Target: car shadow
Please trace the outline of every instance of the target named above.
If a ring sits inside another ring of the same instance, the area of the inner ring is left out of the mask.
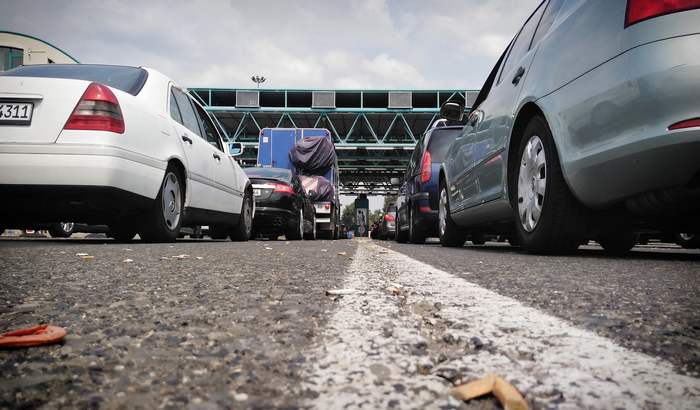
[[[585,245],[581,247],[575,252],[561,255],[551,255],[530,253],[519,247],[513,247],[506,243],[489,242],[484,245],[473,245],[468,243],[462,248],[445,248],[448,249],[459,250],[466,249],[490,253],[504,253],[513,254],[517,253],[528,256],[555,257],[579,257],[598,259],[618,259],[622,260],[627,259],[689,261],[700,261],[700,253],[695,250],[689,250],[669,244],[663,247],[657,247],[646,245],[633,248],[631,252],[625,255],[619,256],[607,255],[601,247],[593,245]],[[420,245],[415,245],[407,244],[411,246],[441,247],[440,242],[432,240]],[[378,243],[395,244],[391,242],[378,241]]]

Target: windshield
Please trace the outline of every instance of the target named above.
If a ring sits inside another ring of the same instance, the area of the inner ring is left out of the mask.
[[[139,93],[145,82],[148,75],[147,71],[141,68],[136,67],[101,65],[77,64],[48,64],[44,65],[37,65],[23,66],[4,72],[0,72],[0,76],[53,78],[82,80],[100,83],[135,96]]]
[[[428,148],[428,152],[430,153],[432,162],[443,162],[449,147],[456,137],[463,130],[459,129],[436,129],[431,133]]]
[[[254,178],[271,179],[283,181],[290,182],[292,177],[292,173],[290,170],[281,168],[270,168],[253,167],[249,168],[244,168],[244,172],[248,175],[249,178]]]

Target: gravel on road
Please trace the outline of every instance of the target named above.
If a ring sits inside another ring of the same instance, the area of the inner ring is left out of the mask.
[[[45,322],[66,328],[68,334],[63,344],[29,349],[0,351],[0,408],[47,407],[164,408],[279,407],[292,406],[315,392],[300,390],[300,371],[307,359],[303,354],[325,322],[335,303],[324,292],[340,283],[357,245],[351,241],[317,241],[313,242],[257,241],[242,243],[203,241],[179,241],[174,244],[119,244],[109,241],[0,240],[0,332]]]

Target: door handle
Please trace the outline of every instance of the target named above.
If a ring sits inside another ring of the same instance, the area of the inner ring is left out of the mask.
[[[217,160],[218,161],[222,160],[220,159],[222,158],[218,155],[220,154],[215,153],[213,154],[213,158]]]
[[[525,69],[523,67],[519,67],[515,75],[512,80],[512,84],[515,85],[517,85],[518,84],[525,73]]]
[[[193,143],[193,142],[191,138],[190,138],[186,135],[182,135],[182,141],[189,143],[191,146]]]

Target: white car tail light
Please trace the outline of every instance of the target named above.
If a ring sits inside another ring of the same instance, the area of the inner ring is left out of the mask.
[[[76,106],[63,129],[70,130],[83,130],[106,131],[123,134],[125,129],[125,126],[119,102],[113,92],[107,86],[94,82],[89,85]]]

